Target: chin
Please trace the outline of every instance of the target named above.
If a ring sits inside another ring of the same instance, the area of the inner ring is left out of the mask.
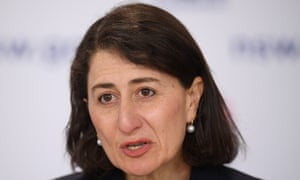
[[[139,164],[133,164],[135,165],[131,165],[124,168],[120,168],[128,175],[133,176],[146,176],[150,174],[154,171],[155,171],[156,168],[150,165],[151,166],[147,165]]]

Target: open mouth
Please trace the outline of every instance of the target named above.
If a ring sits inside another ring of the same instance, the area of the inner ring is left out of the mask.
[[[152,146],[152,141],[151,141],[147,139],[140,139],[136,141],[134,141],[126,142],[121,145],[121,148],[122,150],[127,156],[136,158],[141,156],[150,150]]]
[[[130,150],[136,150],[149,143],[147,142],[139,142],[141,143],[134,144],[130,144],[126,145],[126,148]]]

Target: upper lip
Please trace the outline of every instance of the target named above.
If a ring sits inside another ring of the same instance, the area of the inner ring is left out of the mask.
[[[149,139],[145,138],[140,138],[142,139],[139,139],[131,141],[127,141],[121,144],[120,148],[126,148],[131,145],[135,145],[143,143],[151,144],[153,142]]]

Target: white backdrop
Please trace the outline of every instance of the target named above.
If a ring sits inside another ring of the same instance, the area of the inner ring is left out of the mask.
[[[295,180],[300,179],[299,165],[300,159],[300,147],[298,126],[300,127],[299,115],[300,105],[300,1],[296,0],[169,0],[159,1],[150,0],[142,2],[152,3],[168,10],[181,20],[186,25],[200,45],[218,83],[229,105],[248,146],[246,155],[241,154],[231,166],[264,179],[280,180],[284,179]],[[71,0],[65,1],[51,0],[0,0],[0,147],[0,179],[8,179],[12,180],[25,179],[31,180],[50,179],[70,172],[69,161],[64,149],[64,128],[67,122],[70,110],[69,105],[69,67],[75,48],[89,25],[114,6],[118,5],[119,1],[92,0],[88,1]]]

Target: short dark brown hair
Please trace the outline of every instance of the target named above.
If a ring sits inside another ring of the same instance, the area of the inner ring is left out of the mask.
[[[87,77],[89,70],[89,62],[92,55],[96,52],[104,49],[113,50],[123,56],[131,62],[137,64],[169,74],[178,79],[184,88],[189,88],[195,77],[200,76],[204,84],[204,90],[199,105],[197,115],[195,121],[196,131],[192,134],[186,134],[183,144],[183,152],[184,160],[192,166],[218,165],[231,162],[237,155],[242,138],[233,120],[221,94],[217,87],[204,57],[197,44],[185,27],[173,16],[166,11],[152,5],[140,4],[130,4],[118,7],[114,9],[93,24],[88,30],[78,48],[71,67],[71,75],[70,79],[71,87],[71,113],[70,120],[67,127],[67,150],[71,157],[71,163],[73,167],[79,166],[87,173],[94,173],[100,170],[105,171],[110,171],[114,168],[102,148],[97,146],[96,141],[96,132],[88,112],[87,106],[82,100],[87,97]]]

